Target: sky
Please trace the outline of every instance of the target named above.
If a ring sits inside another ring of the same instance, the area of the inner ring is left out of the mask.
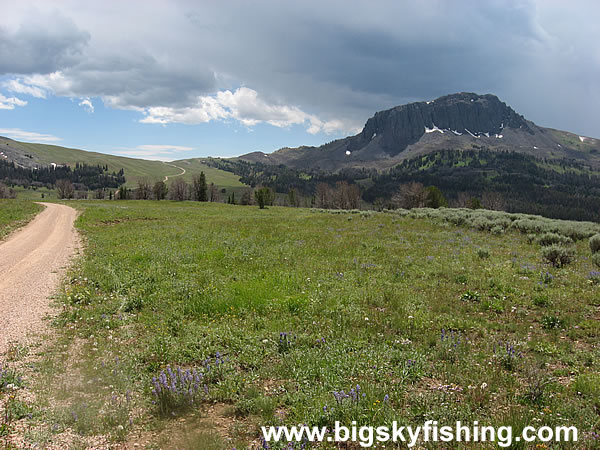
[[[396,0],[208,1],[110,0],[82,2],[78,0],[0,1],[0,136],[148,159],[171,160],[205,156],[228,157],[259,150],[269,153],[285,146],[316,145],[356,133],[375,112],[414,101],[428,100],[456,92],[492,93],[538,125],[567,130],[585,136],[600,137],[599,107],[600,103],[600,2],[579,0]]]

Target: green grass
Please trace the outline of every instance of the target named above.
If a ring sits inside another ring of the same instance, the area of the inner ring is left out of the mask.
[[[86,237],[87,252],[59,300],[62,312],[56,323],[62,337],[54,352],[48,352],[43,390],[62,395],[52,423],[74,428],[80,435],[107,433],[114,440],[126,439],[129,431],[142,429],[177,436],[176,424],[152,403],[152,378],[167,366],[201,369],[207,388],[191,407],[173,406],[172,414],[193,422],[194,413],[207,414],[206,421],[225,421],[206,412],[209,405],[223,405],[234,418],[228,430],[242,446],[258,437],[258,425],[298,424],[330,426],[336,421],[388,426],[393,419],[417,426],[429,418],[445,425],[457,420],[498,425],[578,425],[585,449],[596,445],[583,434],[598,430],[598,374],[600,366],[599,287],[588,280],[592,266],[586,241],[575,242],[576,260],[559,270],[543,262],[539,246],[511,228],[498,235],[404,214],[328,212],[273,207],[268,209],[192,202],[75,202],[83,211],[76,224]],[[349,391],[358,384],[365,395],[357,402],[336,402],[333,391]],[[128,390],[134,393],[131,405],[123,400]],[[517,356],[505,352],[507,344],[515,346]],[[72,410],[85,419],[75,424]],[[195,448],[193,442],[178,448]],[[111,431],[120,425],[122,434]],[[206,441],[204,433],[195,443]]]
[[[558,130],[550,129],[550,132],[557,141],[562,143],[563,146],[568,147],[575,148],[580,150],[589,151],[596,149],[596,150],[600,149],[600,143],[598,139],[592,138],[587,138],[582,142],[579,135],[568,132]]]
[[[24,225],[43,209],[43,207],[30,201],[19,199],[0,199],[0,240],[4,238],[7,234]]]
[[[31,187],[27,188],[20,186],[16,186],[13,188],[15,191],[18,199],[24,200],[41,201],[53,201],[57,200],[57,195],[56,190],[52,189],[48,189],[44,187],[35,188],[35,189]]]

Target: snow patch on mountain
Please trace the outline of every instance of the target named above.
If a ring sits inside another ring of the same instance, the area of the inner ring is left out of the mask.
[[[427,128],[427,126],[425,126],[425,133],[431,133],[437,131],[443,134],[444,132],[445,131],[440,129],[434,124],[433,123],[433,128]]]

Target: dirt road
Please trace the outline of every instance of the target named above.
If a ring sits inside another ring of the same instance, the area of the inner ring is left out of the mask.
[[[44,329],[43,317],[50,311],[49,298],[57,289],[69,261],[79,248],[79,241],[73,225],[77,213],[73,208],[58,204],[42,203],[46,208],[26,226],[12,235],[5,241],[0,242],[0,356],[8,349],[11,342],[24,342],[29,333],[41,331]]]
[[[186,173],[186,169],[180,167],[173,164],[167,163],[164,164],[174,167],[182,171],[180,174],[173,175],[169,176],[165,176],[164,180],[162,181],[166,183],[169,179],[170,176],[171,178],[181,176],[185,174]]]

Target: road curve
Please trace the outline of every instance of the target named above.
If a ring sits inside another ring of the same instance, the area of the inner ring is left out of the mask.
[[[182,171],[180,174],[172,175],[170,176],[171,178],[181,176],[185,174],[186,173],[186,169],[180,167],[173,164],[167,163],[165,163],[165,164],[176,168],[181,170]],[[166,175],[163,181],[163,182],[167,182],[169,178],[169,176],[167,176]]]
[[[46,208],[27,225],[0,243],[0,355],[5,353],[12,342],[24,342],[27,334],[44,330],[43,317],[50,312],[50,297],[57,289],[68,263],[79,249],[79,240],[73,224],[78,212],[72,208],[61,204],[41,203]]]

